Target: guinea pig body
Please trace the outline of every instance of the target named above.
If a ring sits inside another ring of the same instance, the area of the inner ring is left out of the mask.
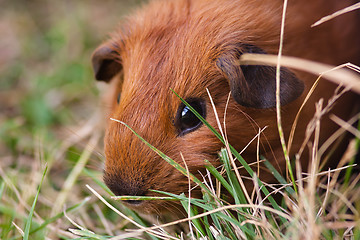
[[[241,66],[235,62],[244,53],[278,54],[282,9],[282,1],[208,0],[166,0],[152,2],[129,17],[120,30],[113,33],[111,38],[97,49],[92,57],[96,79],[111,82],[111,109],[108,116],[126,123],[151,144],[183,166],[185,160],[190,172],[198,176],[205,171],[204,160],[208,160],[215,166],[219,166],[218,151],[224,146],[211,131],[194,117],[170,89],[177,93],[194,107],[212,126],[217,127],[215,116],[206,89],[210,92],[220,119],[224,119],[226,104],[230,90],[232,94],[226,112],[226,131],[230,144],[240,151],[258,134],[259,130],[267,126],[260,137],[260,153],[282,172],[286,167],[277,127],[275,104],[275,68],[263,66]],[[355,13],[350,13],[314,28],[309,27],[318,19],[344,7],[351,5],[351,1],[316,0],[305,3],[297,1],[289,3],[286,19],[283,54],[335,65],[350,62],[360,64],[359,35],[355,23],[359,18]],[[108,120],[105,138],[105,161],[104,181],[116,195],[156,196],[149,188],[178,194],[188,192],[188,179],[160,157],[148,147],[123,124]],[[281,81],[282,126],[287,139],[296,115],[308,91],[316,79],[313,75],[289,69],[281,68]],[[322,79],[316,90],[301,112],[290,154],[294,155],[299,149],[305,137],[306,126],[315,113],[315,102],[322,98],[326,100],[332,96],[336,87]],[[175,202],[140,201],[129,201],[127,205],[138,210],[151,213],[159,213],[167,210],[172,211],[177,207]],[[342,97],[331,112],[347,120],[352,112],[348,102],[358,101],[358,97],[349,94]],[[320,143],[324,141],[338,128],[325,116],[321,123]],[[249,163],[256,162],[258,145],[254,142],[247,147],[242,156]],[[271,176],[265,171],[260,171],[259,178],[270,182]],[[304,153],[301,159],[303,166],[307,166],[308,158]],[[192,196],[202,196],[198,188],[192,191]]]

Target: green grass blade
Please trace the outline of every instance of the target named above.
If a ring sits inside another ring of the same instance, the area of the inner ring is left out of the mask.
[[[31,224],[32,224],[32,220],[35,209],[35,208],[38,198],[42,185],[44,179],[47,171],[47,166],[45,166],[45,169],[43,173],[42,178],[39,185],[38,190],[33,202],[32,207],[31,209],[28,217],[27,220],[24,232],[24,236],[23,238],[24,240],[28,240],[29,239]]]
[[[223,187],[225,187],[228,192],[232,195],[234,194],[233,192],[233,188],[231,186],[222,175],[218,171],[209,161],[205,160],[207,164],[205,166],[209,171],[212,175],[213,176],[220,182]]]
[[[266,167],[270,170],[273,175],[277,180],[280,184],[287,185],[287,182],[283,177],[275,168],[268,160],[265,160],[264,163]],[[288,186],[284,189],[291,195],[292,195],[296,193],[290,186]]]
[[[197,210],[192,207],[188,208],[188,198],[186,198],[186,196],[182,194],[182,196],[184,196],[186,200],[181,201],[181,203],[183,207],[186,211],[190,217],[197,215]],[[193,219],[192,222],[198,231],[200,231],[203,236],[205,236],[205,231],[201,223],[200,219],[196,218],[197,219]],[[190,210],[190,214],[189,212]]]
[[[124,201],[128,200],[143,201],[160,200],[172,201],[176,201],[180,199],[172,197],[161,197],[143,196],[116,196],[111,198],[114,200],[119,200]]]
[[[236,176],[232,170],[232,169],[229,157],[227,152],[226,149],[222,149],[220,153],[220,156],[225,167],[228,178],[228,179],[233,190],[233,196],[236,204],[247,203],[249,203],[248,202],[244,194],[238,181]]]
[[[210,223],[208,219],[209,218],[204,218],[202,221],[203,225],[207,227],[205,227],[206,235],[210,240],[214,240],[215,239],[212,234],[210,228]],[[217,221],[212,224],[216,226],[217,226],[218,220],[219,219],[215,218],[216,220]]]

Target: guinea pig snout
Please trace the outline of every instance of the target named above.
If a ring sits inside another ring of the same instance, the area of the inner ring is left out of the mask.
[[[117,196],[145,196],[147,192],[147,190],[143,182],[143,181],[136,179],[122,179],[115,175],[104,174],[104,181],[105,183],[113,193]],[[142,203],[142,201],[140,200],[126,200],[123,202],[125,202],[132,205],[138,205]]]

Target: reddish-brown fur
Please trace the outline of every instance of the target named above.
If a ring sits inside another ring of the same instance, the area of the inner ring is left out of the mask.
[[[270,54],[277,54],[278,50],[282,7],[282,0],[255,1],[235,0],[166,0],[152,2],[127,19],[121,29],[113,34],[111,39],[98,48],[94,55],[93,60],[98,79],[109,81],[112,77],[110,91],[112,108],[108,116],[127,123],[140,135],[154,146],[183,166],[182,154],[190,171],[199,177],[198,171],[204,173],[204,159],[208,159],[215,166],[221,165],[216,154],[223,146],[205,125],[194,131],[180,137],[173,121],[181,102],[169,89],[172,89],[185,99],[194,98],[203,98],[206,102],[206,120],[213,126],[217,126],[215,118],[206,90],[208,88],[215,103],[219,118],[223,120],[227,97],[230,91],[229,82],[216,64],[217,60],[242,44],[254,45]],[[344,7],[351,5],[351,1],[313,0],[315,1],[290,1],[287,13],[285,32],[284,54],[336,65],[348,62],[359,64],[359,44],[358,17],[355,12],[345,14],[313,29],[309,26],[320,18]],[[188,192],[188,179],[152,151],[122,124],[108,120],[105,139],[105,181],[116,195],[157,195],[147,189],[161,190],[178,194]],[[276,123],[276,112],[274,108],[265,108],[259,109],[240,105],[231,97],[226,117],[227,134],[230,142],[239,152],[258,133],[259,129],[268,126],[260,138],[261,143],[260,150],[279,170],[284,170],[285,166]],[[335,86],[324,80],[323,80],[302,112],[292,147],[291,155],[297,152],[304,138],[306,126],[313,115],[315,102],[321,98],[328,99],[334,92]],[[282,120],[286,139],[299,107],[316,77],[303,72],[293,71],[305,85],[304,94],[282,107]],[[135,209],[151,213],[158,213],[167,210],[174,211],[177,207],[175,203],[150,201],[129,205]],[[341,99],[332,111],[347,120],[353,104],[350,94]],[[321,125],[322,129],[321,141],[327,138],[337,128],[326,116]],[[242,156],[249,164],[256,161],[257,146],[255,142],[249,146]],[[271,176],[262,170],[259,177],[267,181],[271,180]],[[192,190],[192,196],[198,196],[202,193],[198,189]],[[306,153],[301,158],[304,167],[308,160]],[[121,91],[121,99],[118,105],[115,99]]]

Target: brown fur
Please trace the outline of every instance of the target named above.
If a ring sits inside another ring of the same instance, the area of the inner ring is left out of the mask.
[[[282,7],[282,0],[255,1],[233,0],[167,0],[152,2],[127,19],[120,30],[114,33],[111,39],[98,48],[93,57],[94,68],[100,80],[111,81],[111,90],[112,108],[108,116],[122,121],[128,124],[140,135],[154,146],[182,165],[181,152],[191,172],[198,176],[198,171],[204,172],[204,159],[208,159],[215,166],[221,165],[216,154],[223,146],[204,124],[195,131],[179,137],[173,121],[181,102],[169,89],[171,88],[183,98],[201,98],[206,100],[206,120],[213,126],[217,126],[214,114],[205,88],[209,88],[220,118],[223,120],[226,102],[230,88],[227,78],[216,64],[217,60],[237,48],[239,52],[243,51],[239,45],[248,44],[256,46],[270,54],[277,54],[278,50]],[[284,54],[336,65],[348,62],[359,64],[359,32],[355,23],[357,17],[356,13],[348,13],[313,29],[309,26],[322,17],[351,4],[350,1],[315,0],[311,1],[290,1],[287,13],[285,32]],[[105,181],[115,194],[126,195],[157,195],[147,190],[154,189],[178,194],[188,192],[188,179],[152,151],[122,124],[109,120],[106,131],[105,142]],[[227,132],[230,142],[239,152],[258,133],[258,129],[268,126],[261,138],[261,151],[281,172],[285,167],[276,122],[276,111],[272,108],[244,107],[231,98],[227,112]],[[313,115],[315,102],[320,98],[328,99],[333,93],[335,86],[323,80],[302,112],[292,147],[291,156],[297,151],[304,138],[305,127]],[[304,94],[282,107],[283,127],[287,138],[296,114],[308,91],[316,77],[302,72],[293,71],[305,86]],[[153,201],[129,205],[135,209],[150,213],[176,210],[177,204]],[[336,115],[348,119],[353,101],[350,94],[341,99],[333,110]],[[337,127],[327,119],[323,119],[321,141],[327,138]],[[242,157],[249,163],[256,161],[256,144],[251,144]],[[261,171],[260,178],[266,181],[272,180],[266,171]],[[305,153],[302,158],[303,167],[307,164],[307,157]],[[192,192],[192,196],[200,196],[201,192],[197,189]],[[122,92],[120,103],[116,103],[118,92]]]

